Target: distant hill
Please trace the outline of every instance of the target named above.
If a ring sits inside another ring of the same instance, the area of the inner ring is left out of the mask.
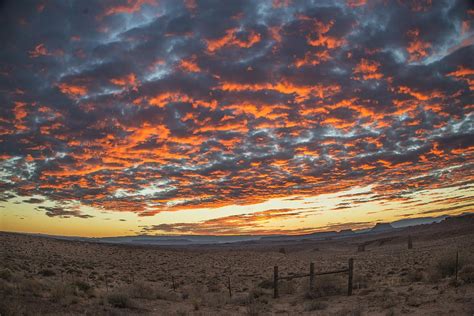
[[[457,227],[474,225],[474,213],[465,213],[455,216],[443,215],[436,217],[425,217],[405,219],[400,220],[389,223],[377,223],[371,228],[367,228],[358,230],[346,229],[339,231],[333,231],[317,232],[299,235],[237,235],[229,236],[207,235],[145,235],[127,236],[105,237],[95,238],[64,236],[56,236],[40,234],[30,234],[33,235],[61,239],[81,241],[98,242],[121,244],[133,244],[173,246],[202,245],[237,243],[272,242],[299,242],[325,240],[384,233],[394,231],[402,230],[406,228],[430,230],[448,226]]]
[[[394,227],[389,223],[376,223],[376,225],[369,231],[372,232],[384,232],[392,230],[394,230]]]
[[[392,227],[397,228],[412,226],[421,225],[425,224],[438,223],[450,216],[447,215],[440,215],[442,216],[434,217],[429,217],[413,218],[409,218],[396,221],[395,221],[391,223]]]

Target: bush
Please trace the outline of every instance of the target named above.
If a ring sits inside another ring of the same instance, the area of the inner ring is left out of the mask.
[[[258,287],[265,289],[273,289],[273,281],[271,280],[266,279],[262,281],[258,284]]]
[[[11,300],[2,300],[4,301],[0,301],[0,315],[5,316],[27,315],[30,315],[29,311],[25,311],[25,310],[24,306],[17,301]]]
[[[128,292],[129,293],[131,297],[135,298],[150,299],[155,299],[157,295],[156,294],[153,288],[149,285],[145,283],[139,282],[135,282],[137,283],[134,283],[129,287]]]
[[[411,270],[407,273],[406,278],[408,282],[419,282],[423,280],[424,276],[422,272],[423,271],[417,270]]]
[[[38,274],[43,276],[46,277],[54,276],[57,274],[52,270],[48,269],[44,269],[40,271],[39,270]]]
[[[333,276],[329,275],[327,276],[323,276],[315,279],[315,286],[312,291],[308,291],[305,295],[307,299],[311,299],[328,296],[338,295],[343,294],[346,287],[344,281],[340,278]]]
[[[279,292],[282,294],[292,294],[296,293],[297,287],[296,282],[292,280],[289,280],[285,281],[280,281],[279,284]]]
[[[42,293],[44,289],[44,284],[34,279],[21,279],[19,285],[19,289],[24,293],[29,293],[37,297],[41,296]]]
[[[353,279],[353,288],[356,289],[363,289],[368,288],[369,283],[369,279],[367,275],[356,274]]]
[[[51,291],[51,301],[66,304],[70,302],[71,301],[71,297],[75,295],[75,287],[70,284],[61,283],[57,283],[52,286]]]
[[[251,296],[250,295],[248,299],[246,302],[246,315],[253,316],[257,316],[261,314],[263,312],[264,308],[262,305],[262,303],[255,299]]]
[[[469,265],[465,265],[459,272],[459,275],[460,279],[464,281],[466,283],[474,283],[474,264],[467,264]]]
[[[305,311],[312,311],[321,310],[325,310],[328,306],[326,303],[315,300],[311,301],[305,305]]]
[[[446,277],[454,275],[456,270],[456,255],[454,254],[449,254],[444,256],[439,259],[436,265],[436,267],[439,273],[440,273],[442,277]],[[458,263],[458,268],[459,270],[463,267],[463,262],[462,257],[460,257]]]
[[[12,279],[13,275],[13,273],[8,269],[4,269],[0,270],[0,279],[7,280],[5,281],[10,281]]]
[[[108,295],[107,298],[108,303],[114,307],[121,308],[133,308],[134,306],[133,302],[131,300],[126,294],[122,293],[114,293]]]

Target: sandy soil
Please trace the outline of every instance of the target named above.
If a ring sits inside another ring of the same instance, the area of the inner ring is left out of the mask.
[[[296,315],[474,315],[474,226],[468,226],[461,230],[442,231],[410,230],[415,248],[407,250],[406,232],[336,240],[216,246],[210,247],[167,248],[155,246],[129,246],[70,241],[0,232],[2,247],[0,270],[0,315],[34,315],[41,314],[64,315],[129,315],[138,314],[161,315]],[[278,265],[281,276],[297,273],[309,273],[309,262],[314,262],[316,272],[335,270],[347,267],[348,258],[354,258],[354,288],[352,297],[347,296],[347,274],[317,276],[315,290],[309,291],[308,277],[280,283],[280,298],[274,299],[271,279],[274,265]],[[459,277],[456,283],[453,268],[457,251],[459,251]],[[365,252],[358,252],[356,246],[361,243],[367,243]],[[230,298],[228,287],[229,278],[232,294]]]

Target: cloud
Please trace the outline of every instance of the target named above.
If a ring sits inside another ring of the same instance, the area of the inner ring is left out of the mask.
[[[63,208],[59,207],[50,207],[40,206],[36,209],[46,211],[45,214],[46,216],[51,217],[69,218],[72,217],[82,218],[83,219],[92,218],[93,216],[85,214],[83,214],[78,210],[67,210]]]
[[[190,233],[199,234],[218,234],[229,235],[253,233],[267,234],[270,233],[300,233],[305,230],[282,229],[270,230],[262,225],[269,220],[295,218],[305,218],[310,211],[304,211],[289,209],[271,209],[264,211],[256,212],[248,214],[236,215],[221,217],[196,223],[183,223],[161,224],[145,227],[141,230],[145,233],[153,232],[186,234]]]
[[[404,193],[470,184],[474,151],[472,93],[473,68],[472,17],[468,1],[404,1],[382,2],[351,1],[321,5],[317,2],[292,2],[273,5],[272,1],[187,1],[135,1],[97,3],[48,1],[39,9],[16,1],[7,2],[0,13],[5,24],[0,33],[2,41],[0,94],[2,125],[0,129],[2,192],[2,200],[39,195],[58,203],[74,201],[103,210],[121,212],[126,211],[148,216],[167,211],[240,204],[252,204],[278,197],[315,195],[345,190],[361,184],[372,185],[374,194],[368,200],[399,199]],[[246,227],[247,220],[256,228],[264,215],[228,219]],[[74,211],[53,208],[45,211],[48,216],[86,216]],[[185,224],[162,228],[177,231],[200,230],[195,224]],[[210,222],[204,224],[224,233],[231,222]],[[274,219],[289,215],[284,212],[272,215]]]

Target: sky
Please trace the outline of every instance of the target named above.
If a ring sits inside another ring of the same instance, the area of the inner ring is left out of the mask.
[[[301,1],[293,0],[254,1],[166,0],[75,1],[66,0],[12,1],[0,1],[0,112],[0,230],[7,231],[82,236],[114,236],[144,234],[293,234],[369,227],[378,222],[474,211],[474,57],[474,9],[470,1],[396,0]]]

